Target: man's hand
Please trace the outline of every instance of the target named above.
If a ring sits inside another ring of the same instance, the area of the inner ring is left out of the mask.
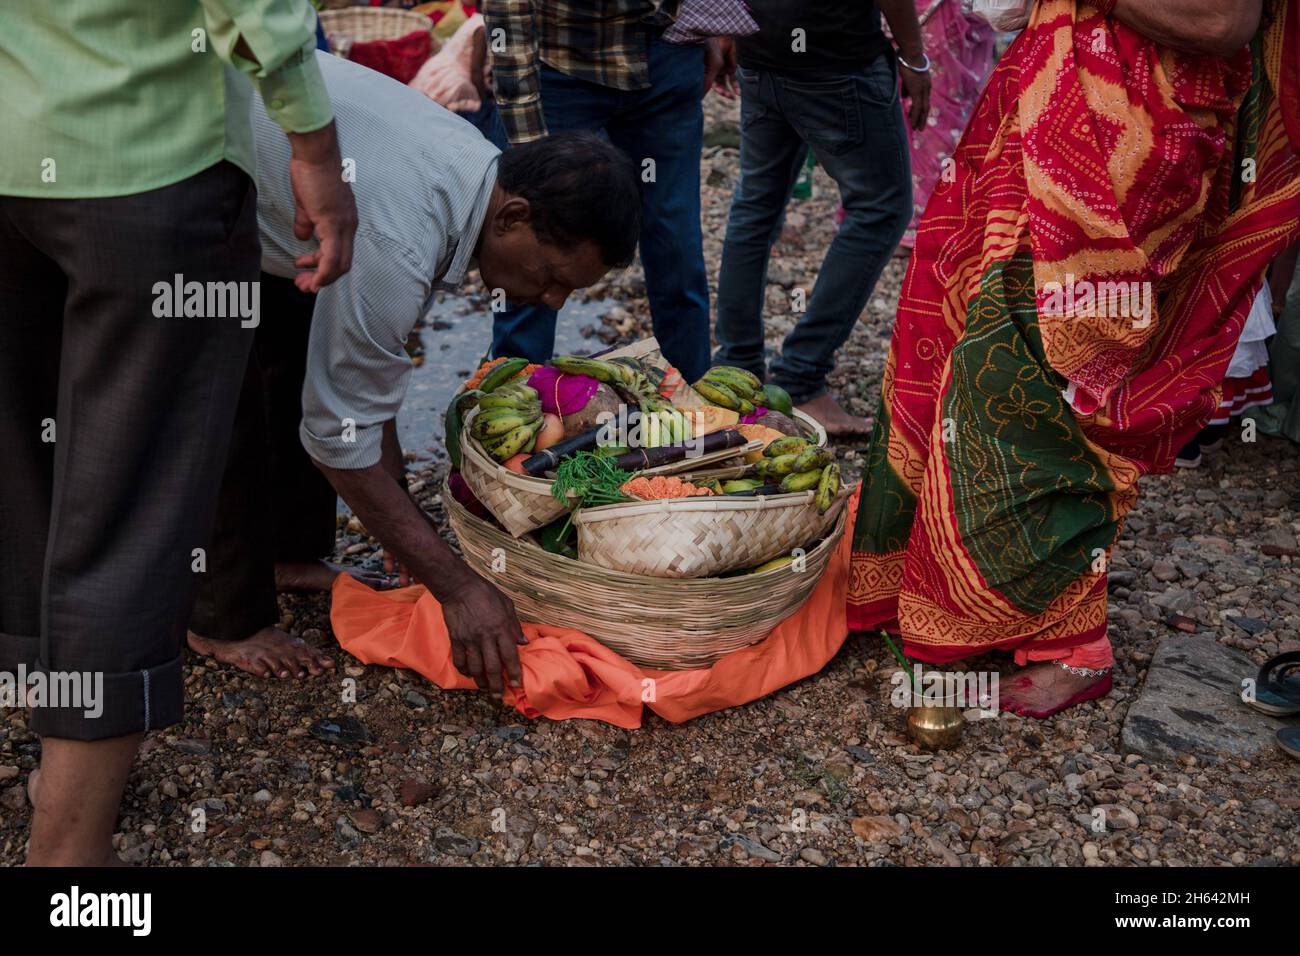
[[[451,638],[453,663],[457,671],[474,679],[479,688],[490,690],[494,696],[501,697],[504,690],[502,674],[504,668],[512,687],[522,687],[522,674],[516,646],[528,643],[518,622],[512,601],[487,582],[471,573],[455,595],[442,602],[444,618]]]
[[[918,73],[900,65],[899,70],[901,76],[904,96],[911,101],[906,114],[909,125],[915,131],[924,130],[930,110],[931,80],[929,73]]]
[[[311,133],[288,134],[293,152],[289,166],[290,177],[296,206],[294,231],[298,239],[306,241],[314,235],[319,239],[319,249],[295,259],[295,267],[306,270],[295,277],[295,283],[301,291],[315,293],[348,272],[351,266],[353,241],[358,219],[351,188],[344,178],[334,122]]]
[[[733,99],[738,95],[736,51],[734,41],[729,36],[710,39],[706,44],[705,65],[705,94],[711,89],[725,98]]]

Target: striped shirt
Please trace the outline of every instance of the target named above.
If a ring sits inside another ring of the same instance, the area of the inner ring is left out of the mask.
[[[300,438],[313,459],[337,469],[365,468],[380,462],[383,424],[395,418],[407,391],[411,366],[404,344],[438,288],[455,288],[468,272],[496,179],[497,149],[467,122],[416,91],[367,68],[318,52],[318,59],[334,109],[345,174],[350,170],[359,223],[354,242],[352,271],[318,293],[310,332]],[[296,275],[294,260],[317,246],[294,237],[294,202],[288,172],[290,154],[287,139],[256,100],[253,113],[258,175],[258,213],[263,271],[286,278]]]
[[[509,142],[515,144],[543,138],[548,133],[540,98],[540,67],[542,63],[562,73],[603,86],[626,91],[650,88],[648,49],[650,40],[674,22],[679,0],[488,0],[480,7],[485,20],[495,96]]]

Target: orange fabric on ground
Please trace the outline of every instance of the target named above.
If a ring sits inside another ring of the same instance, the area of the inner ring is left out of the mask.
[[[847,635],[846,599],[851,537],[845,533],[812,595],[798,612],[786,620],[762,643],[730,653],[710,668],[669,672],[640,669],[583,632],[528,623],[522,625],[530,644],[519,647],[523,681],[522,692],[507,691],[506,700],[527,717],[545,716],[554,719],[589,718],[631,729],[641,726],[643,705],[675,724],[707,713],[750,702],[820,670],[835,656]],[[377,592],[347,575],[339,575],[333,588],[332,626],[342,648],[363,662],[415,670],[443,689],[473,689],[473,681],[457,672],[451,662],[450,643],[439,603],[421,586]],[[858,498],[856,491],[849,503],[848,527],[852,526]]]

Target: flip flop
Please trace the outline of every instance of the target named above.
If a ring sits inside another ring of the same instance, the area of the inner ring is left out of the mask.
[[[1244,701],[1247,705],[1260,712],[1271,716],[1284,717],[1300,714],[1300,652],[1293,651],[1277,655],[1265,662],[1256,676],[1253,700]],[[1291,676],[1292,672],[1296,672],[1296,676]]]
[[[1294,759],[1300,760],[1300,726],[1293,726],[1280,729],[1276,735],[1276,739],[1282,750]]]

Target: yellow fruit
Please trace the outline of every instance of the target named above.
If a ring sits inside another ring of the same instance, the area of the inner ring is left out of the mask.
[[[733,410],[711,405],[703,405],[681,409],[690,427],[691,436],[696,437],[726,428],[736,426],[739,421],[739,413]]]
[[[764,449],[772,442],[786,437],[783,433],[759,424],[738,425],[737,429],[748,441],[759,440],[764,443],[762,447],[746,454],[745,459],[747,463],[753,464],[762,459]]]

